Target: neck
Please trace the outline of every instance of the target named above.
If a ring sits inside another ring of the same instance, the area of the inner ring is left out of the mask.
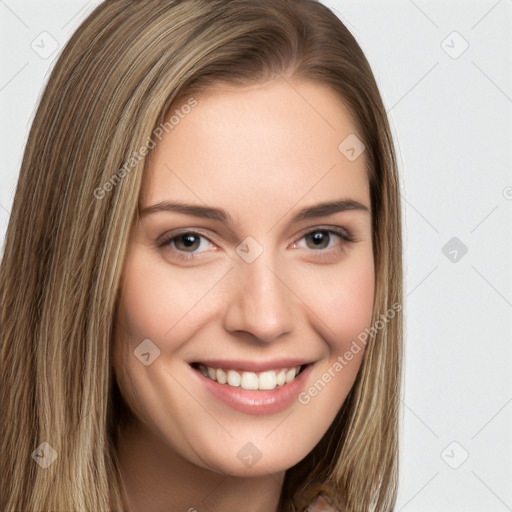
[[[201,512],[205,510],[212,512],[223,512],[233,510],[244,510],[244,512],[263,512],[276,511],[285,472],[277,475],[267,475],[248,478],[225,475],[198,466],[181,457],[172,448],[146,429],[140,422],[135,420],[124,424],[119,431],[117,447],[120,468],[130,512]]]

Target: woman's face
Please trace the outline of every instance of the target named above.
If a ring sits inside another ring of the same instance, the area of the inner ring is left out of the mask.
[[[370,325],[374,293],[374,270],[369,189],[364,152],[355,143],[355,129],[343,104],[331,90],[313,83],[279,81],[247,88],[221,87],[198,97],[194,108],[172,107],[177,117],[152,152],[140,201],[141,219],[134,227],[124,269],[115,335],[114,368],[119,388],[134,417],[138,434],[154,439],[196,466],[232,475],[254,475],[281,472],[306,457],[330,426],[353,384],[363,356],[360,342],[356,351],[353,341]]]

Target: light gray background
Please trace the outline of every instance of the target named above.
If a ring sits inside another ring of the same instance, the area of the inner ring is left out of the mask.
[[[512,72],[512,0],[450,1],[411,0],[371,1],[326,0],[350,29],[363,48],[376,74],[395,134],[403,185],[406,253],[407,329],[400,490],[396,511],[415,512],[512,512],[512,380],[510,376],[512,327]],[[0,243],[4,236],[24,145],[34,111],[54,59],[77,26],[99,1],[42,1],[0,0],[1,57],[0,66],[1,149],[0,194]],[[48,57],[54,43],[59,49]]]

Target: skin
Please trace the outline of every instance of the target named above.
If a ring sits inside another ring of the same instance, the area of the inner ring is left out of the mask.
[[[199,379],[192,379],[190,362],[216,358],[263,361],[300,355],[314,364],[304,389],[313,385],[346,352],[357,335],[370,326],[374,293],[374,269],[369,188],[364,155],[351,162],[338,150],[339,143],[356,130],[342,101],[326,86],[303,81],[276,81],[244,88],[222,85],[197,98],[198,104],[157,145],[151,153],[140,201],[140,210],[166,200],[223,208],[232,218],[232,223],[169,211],[144,213],[133,229],[123,273],[114,344],[114,372],[126,406],[117,448],[131,509],[135,512],[192,510],[266,512],[276,509],[285,470],[299,462],[313,449],[335,418],[356,378],[364,351],[360,351],[307,405],[296,401],[286,411],[260,416],[238,412],[212,396]],[[367,209],[343,211],[292,223],[291,218],[301,209],[321,202],[351,199]],[[200,230],[200,243],[189,249],[175,240],[160,248],[156,242],[163,235],[174,235],[177,229]],[[264,250],[256,260],[247,264],[235,250],[247,236],[253,237]],[[133,354],[143,339],[150,339],[161,353],[148,367]],[[261,460],[247,468],[236,455],[250,441],[261,452]],[[335,234],[324,234],[319,250],[307,233],[338,228],[349,232],[354,240],[348,243]]]

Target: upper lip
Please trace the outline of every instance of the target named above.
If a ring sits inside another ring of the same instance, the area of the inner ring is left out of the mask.
[[[230,369],[244,371],[261,372],[269,370],[277,370],[286,368],[290,368],[298,366],[304,366],[313,362],[302,359],[294,358],[277,358],[275,359],[262,361],[250,360],[236,360],[232,359],[228,360],[222,359],[208,359],[195,361],[194,363],[213,368]]]

